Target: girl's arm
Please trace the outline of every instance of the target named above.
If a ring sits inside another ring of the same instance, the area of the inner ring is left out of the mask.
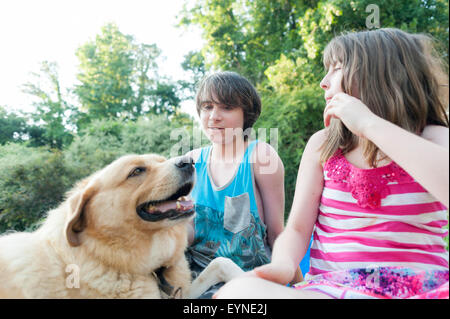
[[[449,131],[447,127],[435,126],[427,126],[421,136],[409,132],[375,115],[358,99],[341,92],[335,95],[326,108],[324,114],[324,122],[327,127],[332,117],[339,118],[353,134],[370,140],[378,146],[380,150],[404,169],[437,199],[447,207],[449,206]]]
[[[411,133],[385,120],[378,118],[378,120],[367,126],[363,133],[365,137],[377,145],[386,155],[392,159],[404,169],[437,199],[449,208],[449,161],[448,138],[449,133],[448,128],[439,126],[427,127],[428,133],[433,133],[429,140]]]
[[[284,213],[285,203],[284,180],[284,167],[282,162],[276,151],[267,143],[260,142],[256,145],[255,154],[254,175],[257,186],[260,193],[263,207],[264,221],[267,227],[268,243],[271,248],[273,248],[274,241],[282,231],[284,226]]]
[[[287,284],[293,279],[295,274],[299,267],[299,263],[307,251],[315,222],[317,218],[319,205],[323,187],[323,170],[320,161],[320,153],[319,148],[325,139],[325,132],[322,130],[313,135],[308,142],[302,156],[297,177],[296,188],[289,218],[285,229],[280,235],[275,242],[272,257],[272,263],[255,269],[256,275],[265,279],[283,284]]]

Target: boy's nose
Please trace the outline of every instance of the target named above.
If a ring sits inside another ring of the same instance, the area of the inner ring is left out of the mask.
[[[210,118],[214,120],[220,120],[221,117],[220,110],[217,109],[219,108],[214,108],[210,114]]]

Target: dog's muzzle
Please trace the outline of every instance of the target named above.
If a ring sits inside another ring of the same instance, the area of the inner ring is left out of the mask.
[[[157,201],[150,201],[139,205],[136,209],[138,216],[147,222],[156,222],[165,219],[174,220],[186,218],[191,216],[195,213],[194,204],[191,200],[185,197],[189,194],[193,187],[194,174],[195,170],[193,161],[190,157],[184,156],[186,157],[177,158],[173,160],[175,166],[182,178],[186,183],[184,184],[173,194],[169,198]]]

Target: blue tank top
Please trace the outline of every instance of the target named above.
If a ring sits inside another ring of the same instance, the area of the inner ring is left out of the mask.
[[[190,256],[199,266],[206,267],[212,259],[220,256],[230,258],[245,271],[270,262],[269,254],[265,244],[266,228],[259,216],[254,191],[254,178],[251,160],[251,155],[257,141],[253,141],[248,145],[243,158],[233,178],[225,185],[218,188],[212,183],[209,168],[209,158],[212,146],[202,148],[195,165],[196,171],[196,182],[191,194],[193,200],[195,204],[196,214],[194,221],[195,225],[195,232],[193,244],[187,249]]]

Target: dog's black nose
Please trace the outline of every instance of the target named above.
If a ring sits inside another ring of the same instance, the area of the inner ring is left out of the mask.
[[[175,166],[180,169],[187,172],[192,173],[194,170],[194,164],[195,164],[192,158],[188,156],[183,156],[185,157],[181,157],[177,162],[176,160]]]

